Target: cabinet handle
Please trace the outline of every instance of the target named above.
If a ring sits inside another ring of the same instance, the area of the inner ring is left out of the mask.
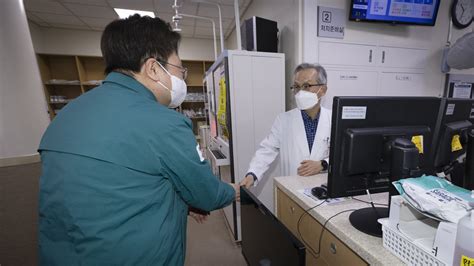
[[[294,213],[295,209],[292,205],[290,208],[291,213]]]
[[[372,59],[373,51],[374,50],[370,49],[369,54],[369,63],[372,63]]]
[[[332,254],[336,254],[337,252],[337,246],[333,243],[331,243],[330,246],[330,251]]]
[[[385,63],[385,51],[382,51],[382,63]]]

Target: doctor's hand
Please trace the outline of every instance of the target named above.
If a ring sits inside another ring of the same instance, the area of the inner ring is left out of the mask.
[[[240,184],[233,183],[229,183],[229,185],[230,185],[234,188],[235,192],[235,199],[236,201],[240,201]]]
[[[323,169],[321,162],[322,161],[303,160],[297,170],[298,175],[301,176],[310,176],[315,175],[321,172]]]
[[[254,181],[254,177],[252,175],[248,175],[240,182],[240,186],[243,186],[248,189],[253,186]]]

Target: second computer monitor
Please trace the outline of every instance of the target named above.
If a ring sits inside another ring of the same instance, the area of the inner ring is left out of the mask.
[[[439,118],[436,138],[437,140],[436,149],[436,153],[434,157],[434,165],[437,172],[443,172],[450,176],[451,182],[456,185],[470,190],[474,188],[474,177],[472,171],[473,158],[472,149],[466,159],[471,161],[466,162],[463,158],[466,154],[469,144],[472,148],[474,143],[469,143],[469,134],[474,127],[474,99],[454,99],[450,98],[442,100],[441,109],[441,114]]]
[[[470,99],[443,99],[441,106],[442,112],[439,123],[437,151],[435,157],[434,164],[438,171],[442,171],[446,167],[447,167],[466,152],[468,133],[473,128],[474,118],[474,100]]]
[[[420,172],[427,173],[433,172],[433,136],[439,115],[441,99],[432,97],[335,97],[333,102],[332,125],[330,149],[330,162],[328,178],[328,195],[332,198],[365,194],[367,188],[373,193],[388,191],[390,182],[391,152],[392,142],[398,138],[410,139],[415,144],[419,151],[419,164]]]

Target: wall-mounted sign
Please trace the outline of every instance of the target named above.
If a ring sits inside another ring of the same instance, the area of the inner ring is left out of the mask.
[[[324,7],[322,6],[318,6],[318,36],[321,37],[334,38],[343,39],[346,25],[346,13],[347,13],[344,9]]]

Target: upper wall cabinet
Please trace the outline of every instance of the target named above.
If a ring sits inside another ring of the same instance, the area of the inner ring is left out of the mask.
[[[413,48],[387,47],[389,46],[379,46],[378,49],[379,59],[377,65],[383,67],[397,68],[418,69],[424,69],[427,65],[428,51],[427,49]]]
[[[319,45],[319,63],[323,65],[333,65],[356,66],[375,66],[376,64],[375,51],[376,53],[377,46],[373,45],[369,45],[348,43],[326,42],[321,41]]]
[[[417,72],[427,66],[428,50],[421,48],[412,48],[396,47],[375,45],[351,43],[320,41],[319,44],[319,62],[323,65],[355,67],[355,66],[362,67],[392,68],[417,69]]]

